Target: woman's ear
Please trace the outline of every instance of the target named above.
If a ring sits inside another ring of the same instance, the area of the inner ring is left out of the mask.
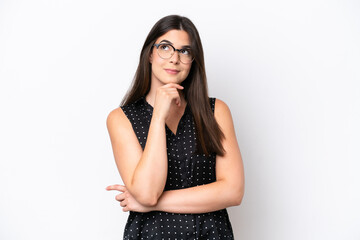
[[[152,52],[149,57],[149,61],[152,65],[152,54],[153,56]]]

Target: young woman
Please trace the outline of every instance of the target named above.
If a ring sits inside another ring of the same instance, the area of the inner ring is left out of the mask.
[[[244,193],[244,177],[242,159],[236,138],[230,110],[224,102],[218,99],[208,97],[203,51],[201,42],[197,29],[188,18],[174,15],[161,18],[151,30],[146,39],[141,52],[139,65],[132,86],[123,100],[121,107],[114,110],[108,115],[107,124],[116,163],[124,185],[114,184],[105,189],[121,191],[116,197],[125,212],[130,211],[124,234],[124,239],[234,239],[233,233],[226,208],[240,204]]]

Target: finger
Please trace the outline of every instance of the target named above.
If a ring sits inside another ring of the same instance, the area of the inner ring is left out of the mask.
[[[173,97],[180,97],[179,92],[179,90],[175,88],[169,88],[171,89],[167,89],[165,90],[167,94]]]
[[[109,191],[110,190],[114,190],[123,191],[125,186],[119,184],[115,184],[113,185],[107,186],[105,189]]]
[[[106,189],[115,187],[119,186],[123,186],[124,185],[116,184],[112,184],[114,185],[110,185],[105,188]]]
[[[123,201],[125,199],[125,195],[122,193],[120,194],[119,194],[115,196],[115,200],[119,201]]]
[[[165,91],[169,94],[178,94],[178,91],[180,91],[176,88],[169,88],[165,90],[163,91]]]
[[[124,207],[128,205],[128,200],[126,199],[122,201],[121,200],[120,205],[122,207]]]
[[[121,208],[122,207],[126,207],[127,205],[126,200],[122,201],[120,203]]]
[[[175,103],[179,108],[181,105],[181,100],[178,98],[175,99]]]
[[[177,106],[180,107],[181,105],[181,99],[178,93],[179,92],[177,92],[174,97],[174,101]]]
[[[182,90],[184,89],[184,87],[178,84],[174,83],[169,83],[163,86],[164,88],[171,87],[172,87]]]
[[[170,88],[172,89],[167,89],[163,92],[170,98],[168,99],[172,99],[170,100],[175,102],[174,103],[178,106],[181,106],[181,100],[178,90],[175,88]]]
[[[175,95],[179,95],[178,89],[174,88],[167,88],[169,89],[165,89],[161,92],[165,95],[171,96]]]
[[[105,188],[107,191],[114,190],[122,191],[122,192],[126,191],[126,187],[124,185],[114,184],[116,185],[112,185],[108,186]]]

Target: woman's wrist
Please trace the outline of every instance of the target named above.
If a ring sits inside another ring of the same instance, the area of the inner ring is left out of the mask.
[[[161,115],[159,115],[155,113],[154,112],[151,119],[151,123],[154,124],[158,124],[162,126],[163,125],[165,125],[165,118],[160,116]]]

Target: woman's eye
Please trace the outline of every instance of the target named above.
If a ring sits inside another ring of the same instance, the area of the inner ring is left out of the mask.
[[[170,49],[170,47],[169,46],[164,44],[165,45],[161,45],[160,48],[161,50],[165,50],[166,51]]]
[[[189,50],[183,49],[182,48],[181,53],[185,55],[189,55],[190,54]]]

